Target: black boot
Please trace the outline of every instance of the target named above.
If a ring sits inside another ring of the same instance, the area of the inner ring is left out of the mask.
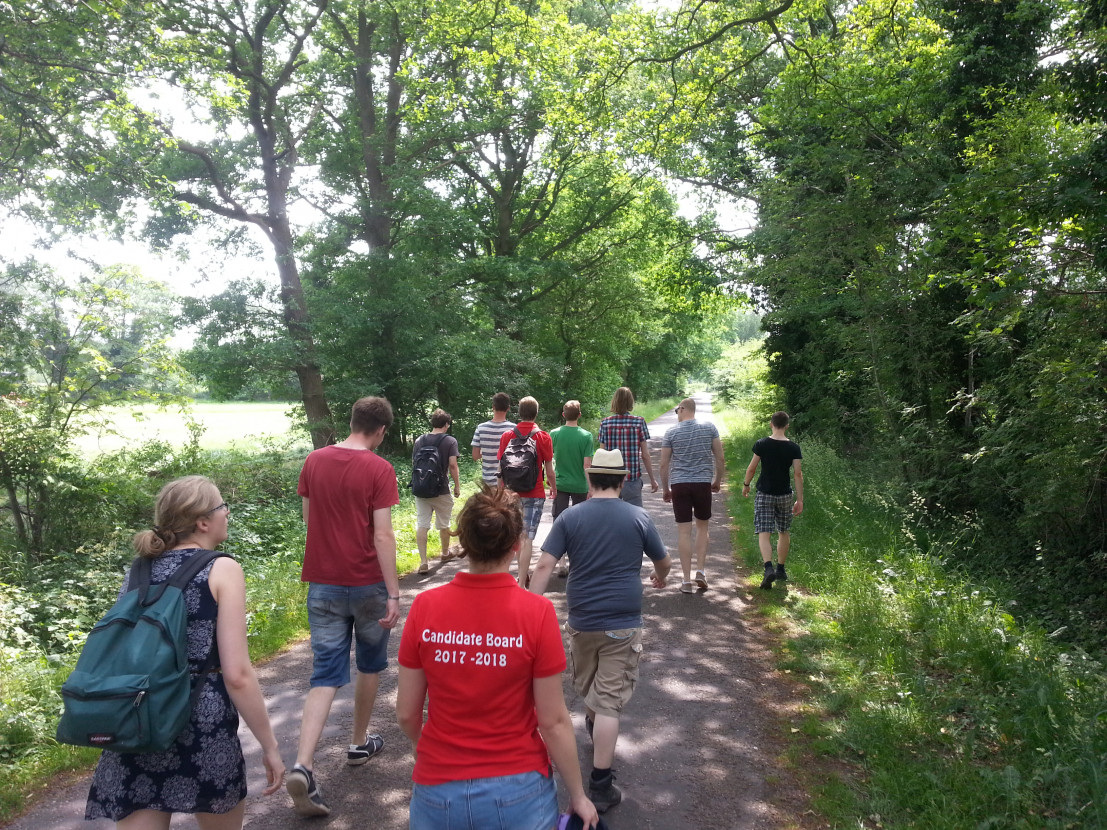
[[[589,790],[589,797],[599,813],[603,813],[612,807],[620,803],[622,799],[622,791],[614,785],[615,776],[610,768],[606,770],[593,770],[590,781]]]
[[[764,575],[760,587],[762,589],[771,589],[774,581],[777,577],[771,561],[764,563]]]

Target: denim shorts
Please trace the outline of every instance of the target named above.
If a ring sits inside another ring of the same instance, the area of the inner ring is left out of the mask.
[[[519,500],[523,515],[523,530],[529,539],[534,540],[540,523],[545,503],[545,498],[536,498],[520,497]]]
[[[414,785],[409,810],[409,830],[550,830],[556,826],[558,819],[556,788],[553,777],[534,771],[515,775],[454,781],[436,785]]]
[[[350,681],[350,642],[356,637],[355,651],[357,671],[367,674],[378,673],[387,667],[387,653],[390,631],[378,623],[386,614],[387,586],[382,582],[366,586],[343,586],[315,583],[309,583],[307,603],[313,658],[313,671],[309,686],[342,687]]]

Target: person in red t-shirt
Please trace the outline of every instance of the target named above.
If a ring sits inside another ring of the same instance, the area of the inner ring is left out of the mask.
[[[553,463],[553,445],[549,434],[539,428],[535,422],[539,408],[537,400],[528,396],[520,400],[518,410],[520,421],[513,430],[507,431],[501,436],[498,457],[502,456],[517,432],[525,438],[533,433],[539,466],[537,484],[532,490],[518,493],[523,514],[524,527],[520,540],[517,572],[519,585],[526,588],[528,584],[533,550],[533,542],[539,526],[546,498],[546,494],[543,484],[543,470],[549,482],[550,498],[556,499],[557,493]]]
[[[388,635],[399,619],[399,587],[391,510],[399,501],[394,467],[375,453],[393,420],[391,404],[382,397],[364,397],[352,407],[349,437],[340,443],[313,451],[304,462],[298,485],[307,532],[302,581],[309,583],[307,606],[313,656],[313,670],[303,711],[296,763],[288,775],[286,786],[299,816],[328,816],[329,811],[312,774],[314,754],[337,690],[350,682],[350,646],[354,643],[357,672],[355,682],[353,723],[346,764],[360,766],[383,750],[383,737],[368,730],[382,672],[387,666]]]
[[[599,823],[598,813],[584,791],[572,723],[564,699],[561,677],[567,663],[554,607],[548,599],[519,589],[508,572],[520,543],[522,520],[516,496],[504,488],[484,488],[467,502],[458,519],[458,534],[469,559],[469,572],[460,572],[449,584],[424,592],[413,601],[400,639],[397,721],[415,751],[410,819],[410,830],[442,830],[442,815],[463,815],[468,823],[450,823],[449,828],[500,826],[501,819],[511,827],[554,828],[558,821],[556,792],[550,765],[551,759],[569,792],[571,808],[590,829]]]

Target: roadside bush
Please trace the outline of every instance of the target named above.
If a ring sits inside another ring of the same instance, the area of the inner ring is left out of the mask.
[[[789,571],[801,590],[763,594],[765,608],[791,614],[805,631],[789,642],[787,667],[812,681],[824,716],[804,728],[831,751],[857,765],[862,782],[856,795],[826,787],[821,807],[843,823],[889,828],[1056,830],[1107,825],[1107,683],[1102,664],[1083,651],[1052,636],[1030,618],[1020,617],[1007,587],[967,577],[949,566],[975,541],[976,527],[970,519],[919,532],[920,501],[866,470],[848,465],[818,440],[802,440],[806,511],[795,521]],[[752,534],[743,541],[748,561],[755,565],[759,558]],[[732,437],[728,447],[738,454],[755,435]],[[733,503],[739,516],[753,508],[744,499]]]
[[[768,381],[768,369],[763,350],[764,342],[763,336],[734,343],[725,349],[722,355],[712,366],[710,372],[711,385],[718,401],[729,406],[740,402],[745,406],[759,412],[767,408],[771,411],[776,408],[770,401],[774,389]]]
[[[300,582],[304,529],[295,485],[303,454],[272,445],[257,453],[200,451],[196,441],[181,449],[156,441],[102,456],[71,470],[71,476],[51,500],[51,510],[60,511],[53,526],[65,528],[64,541],[49,553],[26,557],[11,548],[2,555],[9,584],[0,583],[0,764],[16,764],[15,777],[30,780],[36,773],[65,767],[85,757],[78,751],[54,746],[53,733],[61,705],[58,689],[73,666],[88,631],[117,598],[123,575],[132,558],[131,539],[135,530],[149,526],[155,494],[166,481],[190,473],[207,474],[218,483],[232,508],[231,534],[224,548],[242,564],[247,580],[248,624],[251,652],[255,657],[273,652],[306,629],[305,586]]]
[[[42,748],[45,740],[52,740],[60,705],[57,689],[68,673],[58,662],[52,661],[34,646],[14,648],[0,645],[0,766],[16,762],[21,758]]]

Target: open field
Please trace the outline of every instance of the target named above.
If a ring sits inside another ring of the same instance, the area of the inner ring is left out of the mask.
[[[234,445],[240,447],[255,445],[266,437],[284,437],[290,433],[291,422],[286,415],[292,405],[287,403],[222,403],[203,402],[192,404],[187,413],[176,409],[162,410],[152,406],[121,407],[113,410],[110,428],[100,433],[90,432],[76,442],[79,449],[86,454],[108,452],[152,440],[162,440],[175,445],[185,445],[190,439],[188,424],[190,419],[201,425],[204,431],[200,438],[200,446],[205,449],[225,449]],[[303,441],[308,449],[309,437],[303,432],[293,437]]]

